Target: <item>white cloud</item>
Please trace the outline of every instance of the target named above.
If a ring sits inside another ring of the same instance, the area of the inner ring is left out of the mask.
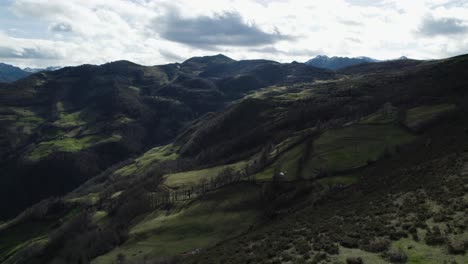
[[[304,61],[320,53],[329,55],[352,56],[364,55],[382,59],[398,57],[404,55],[415,58],[440,58],[467,52],[468,33],[458,29],[456,37],[445,34],[436,34],[435,38],[420,33],[424,25],[437,26],[439,31],[453,24],[463,28],[467,22],[468,5],[466,1],[448,0],[382,0],[378,1],[362,0],[341,0],[313,1],[277,0],[273,1],[255,0],[207,0],[201,1],[179,0],[114,0],[110,1],[74,0],[13,0],[8,8],[10,28],[2,28],[2,17],[0,20],[0,53],[0,61],[14,63],[21,66],[70,65],[88,63],[98,64],[121,59],[127,59],[141,64],[150,65],[181,61],[192,56],[213,54],[221,52],[236,59],[253,58],[262,58],[280,61]],[[222,34],[223,25],[214,26],[207,22],[224,23],[238,26],[237,30],[231,29]],[[11,15],[17,19],[18,25],[14,27],[17,32],[21,31],[21,37],[11,35]],[[168,21],[181,27],[168,31],[166,18],[173,16],[179,19]],[[221,14],[231,14],[227,21]],[[446,23],[430,24],[432,20]],[[210,45],[193,45],[202,42]]]

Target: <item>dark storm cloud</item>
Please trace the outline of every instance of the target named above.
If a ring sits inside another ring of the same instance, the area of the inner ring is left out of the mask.
[[[50,24],[49,30],[55,32],[71,32],[73,30],[72,25],[68,24],[70,23],[62,22],[58,22],[60,23],[55,23],[51,25]]]
[[[468,26],[464,25],[462,20],[454,18],[443,18],[437,19],[431,16],[428,16],[424,18],[421,26],[419,27],[418,32],[419,33],[426,36],[447,35],[457,34],[462,33],[468,32]]]
[[[285,40],[292,39],[292,37],[284,35],[278,32],[272,33],[264,32],[254,24],[248,24],[244,22],[240,14],[233,12],[229,12],[218,14],[213,17],[205,16],[201,16],[193,18],[184,18],[179,16],[177,12],[171,12],[173,13],[154,21],[154,28],[164,38],[168,40],[186,44],[192,46],[202,48],[212,48],[218,46],[255,46],[275,43],[281,40]]]
[[[57,54],[53,54],[49,52],[44,51],[34,48],[24,48],[20,50],[16,50],[12,48],[8,47],[0,47],[0,58],[6,58],[27,59],[56,59],[58,58]]]

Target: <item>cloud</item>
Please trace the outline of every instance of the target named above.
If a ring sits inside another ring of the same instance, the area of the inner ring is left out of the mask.
[[[180,16],[176,10],[164,16],[156,19],[153,24],[154,30],[158,31],[161,37],[168,40],[200,48],[207,49],[218,46],[256,46],[269,44],[273,44],[282,40],[290,40],[294,37],[284,35],[277,31],[273,33],[269,33],[262,30],[254,24],[249,24],[244,21],[239,13],[235,12],[225,12],[220,14],[216,14],[212,17],[204,15],[192,18],[185,18]]]
[[[437,19],[432,16],[426,16],[423,20],[421,25],[418,29],[417,33],[418,33],[424,36],[450,35],[464,33],[468,32],[468,26],[463,23],[463,20],[455,18],[439,18]]]
[[[55,32],[69,32],[73,31],[72,25],[66,22],[57,22],[59,23],[54,23],[49,26],[49,30]]]
[[[350,57],[364,55],[381,59],[398,57],[402,54],[418,59],[441,58],[466,52],[468,44],[467,18],[468,4],[462,0],[416,0],[412,1],[390,0],[339,0],[317,1],[269,0],[209,0],[203,1],[181,0],[123,0],[101,1],[79,0],[0,0],[0,35],[0,61],[25,66],[76,65],[86,63],[97,64],[123,59],[146,65],[164,64],[210,53],[221,53],[236,59],[267,59],[283,62],[304,61],[317,54],[324,54]]]
[[[345,25],[352,26],[363,26],[363,23],[357,21],[351,20],[347,20],[341,19],[343,20],[339,20],[340,23]]]
[[[314,56],[320,54],[324,53],[323,52],[322,50],[318,50],[300,49],[284,50],[278,49],[272,46],[266,46],[268,47],[250,49],[249,51],[259,53],[264,53],[274,55],[279,55],[277,54],[295,57],[299,57],[303,56],[308,57]]]
[[[45,50],[40,48],[34,47],[30,47],[16,48],[16,49],[9,47],[0,46],[0,58],[21,59],[56,59],[60,58],[60,56],[50,50]]]
[[[180,62],[185,60],[188,58],[183,58],[183,57],[177,54],[167,50],[160,49],[159,52],[163,57],[170,61],[176,62]]]

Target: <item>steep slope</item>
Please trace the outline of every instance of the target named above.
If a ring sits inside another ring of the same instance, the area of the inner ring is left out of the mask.
[[[0,156],[2,160],[0,176],[2,187],[0,203],[5,210],[1,212],[1,217],[10,217],[32,203],[51,196],[64,194],[110,166],[142,152],[153,146],[168,143],[191,121],[207,113],[221,109],[233,100],[243,97],[247,91],[258,89],[275,83],[279,84],[306,80],[329,79],[335,77],[332,72],[308,68],[302,64],[284,65],[274,62],[267,62],[275,69],[262,68],[263,62],[238,62],[221,55],[188,59],[185,63],[146,67],[126,61],[119,61],[98,66],[84,65],[77,67],[67,67],[56,71],[36,73],[25,79],[6,85],[0,90]],[[222,66],[231,64],[252,65],[246,68],[237,66],[232,68]],[[211,73],[212,67],[223,69],[216,75]],[[249,83],[248,90],[244,85],[244,80],[256,80]],[[269,72],[277,77],[268,80]]]
[[[332,80],[289,82],[288,78],[281,78],[278,84],[253,90],[221,111],[203,115],[182,131],[170,144],[153,148],[141,155],[110,167],[62,198],[45,200],[29,209],[20,216],[0,226],[0,261],[7,263],[112,263],[116,262],[169,261],[184,263],[215,263],[338,262],[359,263],[358,257],[369,263],[403,262],[405,258],[412,263],[438,263],[442,260],[454,260],[460,263],[466,259],[466,174],[468,80],[459,77],[467,74],[468,55],[445,60],[416,63],[403,69],[391,65],[388,71],[369,69],[363,65],[358,74],[346,73]],[[189,91],[211,91],[211,87],[217,87],[219,72],[202,79],[203,71],[180,73],[176,64],[162,67],[170,86]],[[126,61],[96,68],[100,71],[111,65],[111,75],[126,76],[125,68],[140,68]],[[135,113],[154,111],[149,105],[142,104],[144,111],[133,108],[119,108],[126,103],[120,103],[115,107],[131,118],[139,120]],[[300,73],[302,65],[278,65],[290,77],[289,67]],[[255,69],[267,65],[276,67],[276,63],[262,62]],[[166,93],[170,90],[162,82],[159,87]],[[262,75],[252,69],[247,74]],[[177,93],[163,96],[183,96]],[[39,95],[30,100],[41,100]]]
[[[13,66],[8,64],[2,63],[0,63],[0,83],[3,82],[7,83],[16,81],[17,80],[21,79],[30,75],[30,73],[21,69],[21,68]]]

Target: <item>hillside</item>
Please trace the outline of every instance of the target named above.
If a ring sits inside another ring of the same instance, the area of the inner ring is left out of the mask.
[[[301,64],[280,64],[275,62],[251,61],[236,61],[219,55],[210,57],[192,58],[181,64],[173,64],[149,67],[139,65],[126,61],[118,61],[98,66],[92,65],[69,67],[54,71],[36,73],[25,79],[4,86],[0,91],[0,169],[1,188],[0,203],[4,209],[0,214],[1,218],[12,216],[31,204],[51,196],[64,194],[108,168],[133,156],[141,154],[153,146],[169,143],[187,124],[209,112],[217,111],[233,100],[243,97],[244,93],[274,84],[283,84],[299,81],[325,80],[335,77],[333,72],[309,68]],[[269,70],[276,71],[273,79],[268,77]],[[234,89],[240,86],[244,89]]]
[[[30,73],[21,69],[21,68],[13,66],[8,64],[2,63],[0,63],[0,83],[10,83],[28,76]]]
[[[34,75],[0,90],[0,105],[5,109],[2,115],[2,151],[5,162],[1,179],[10,179],[1,200],[23,199],[25,195],[37,190],[35,198],[14,206],[12,210],[52,195],[61,196],[42,200],[0,226],[0,263],[11,263],[357,263],[466,263],[468,187],[468,79],[460,77],[468,73],[468,55],[435,61],[397,61],[357,65],[334,72],[297,63],[285,64],[262,60],[237,61],[219,55],[210,57],[197,57],[180,64],[146,67],[123,61],[97,66],[87,65]],[[22,194],[25,182],[32,184]]]

